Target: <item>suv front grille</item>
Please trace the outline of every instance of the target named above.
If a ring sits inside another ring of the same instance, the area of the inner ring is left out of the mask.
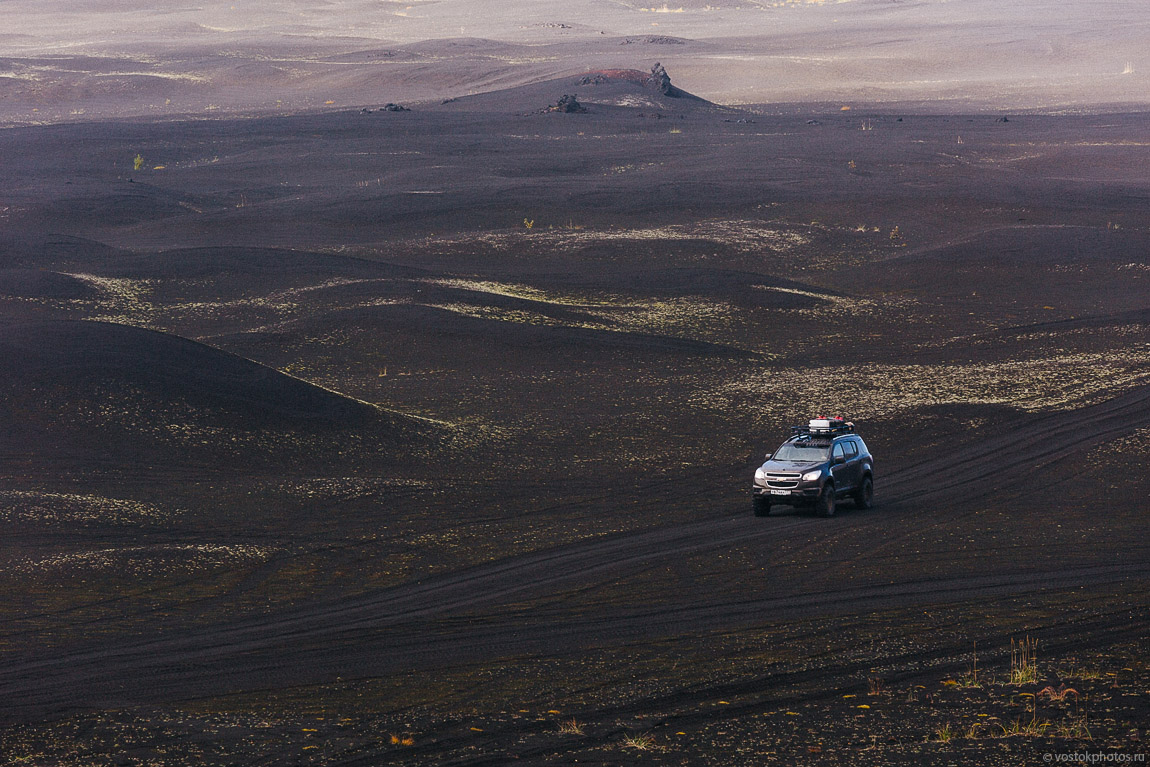
[[[778,489],[792,489],[798,486],[801,474],[796,473],[768,473],[766,479],[766,483],[769,488]]]

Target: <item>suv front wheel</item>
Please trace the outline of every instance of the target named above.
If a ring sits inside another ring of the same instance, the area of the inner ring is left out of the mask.
[[[756,517],[764,517],[768,516],[770,509],[770,502],[768,499],[760,497],[756,497],[752,499],[753,510]]]
[[[819,516],[824,518],[833,517],[835,513],[836,507],[835,491],[833,485],[828,482],[824,486],[816,502],[816,509]]]

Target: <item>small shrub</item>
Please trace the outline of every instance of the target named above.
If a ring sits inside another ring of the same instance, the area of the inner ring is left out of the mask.
[[[560,734],[577,735],[584,735],[584,726],[575,719],[571,719],[560,723],[559,730]]]

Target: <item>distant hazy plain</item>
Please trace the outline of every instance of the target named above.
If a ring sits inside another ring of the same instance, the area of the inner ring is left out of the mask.
[[[652,7],[647,0],[508,0],[500,3],[471,0],[354,0],[202,3],[195,6],[134,0],[81,0],[65,3],[0,0],[0,121],[11,124],[121,116],[333,108],[450,97],[496,89],[602,67],[646,67],[661,60],[681,87],[711,100],[731,104],[814,102],[898,102],[923,108],[1057,111],[1130,107],[1146,103],[1149,91],[1150,5],[1142,0],[1087,2],[969,0],[715,1],[711,4],[690,0]]]

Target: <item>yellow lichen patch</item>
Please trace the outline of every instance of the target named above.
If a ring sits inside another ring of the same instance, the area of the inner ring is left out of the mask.
[[[425,283],[503,296],[556,305],[582,307],[604,304],[611,305],[611,301],[598,301],[589,297],[542,290],[531,286],[514,283],[504,283],[485,280],[453,279],[442,279],[426,280]]]
[[[528,239],[553,250],[568,250],[603,242],[696,241],[712,241],[742,252],[790,252],[811,242],[808,235],[790,228],[752,219],[717,219],[695,223],[628,229],[586,230],[569,222],[558,227],[545,229],[542,222],[535,221],[533,229],[484,234],[454,241],[458,244],[477,243],[504,248]]]
[[[101,298],[95,302],[94,309],[105,313],[91,319],[141,326],[150,326],[150,321],[156,307],[146,299],[151,292],[154,281],[104,277],[85,273],[64,273],[95,287],[101,294]],[[87,303],[81,301],[72,303]]]
[[[695,397],[699,405],[744,411],[753,401],[756,414],[765,421],[784,419],[797,409],[806,412],[841,409],[858,418],[876,418],[927,406],[968,403],[1006,405],[1030,412],[1058,409],[1073,409],[1101,397],[1109,398],[1150,380],[1149,349],[1145,346],[1100,353],[1067,354],[1043,359],[1030,359],[993,363],[918,365],[865,365],[758,372]]]
[[[0,491],[0,521],[10,522],[14,521],[59,524],[83,523],[136,524],[143,522],[156,522],[168,516],[155,505],[136,501],[88,495],[27,491]]]
[[[188,574],[264,561],[274,552],[271,548],[249,544],[229,545],[205,543],[123,547],[81,551],[56,555],[36,560],[27,560],[14,564],[12,571],[34,575],[67,572],[105,572],[127,577],[153,577],[163,575]]]
[[[474,318],[521,324],[551,326],[566,326],[567,324],[545,315],[524,310],[508,309],[491,306],[479,306],[471,304],[456,303],[431,305],[438,308]]]

